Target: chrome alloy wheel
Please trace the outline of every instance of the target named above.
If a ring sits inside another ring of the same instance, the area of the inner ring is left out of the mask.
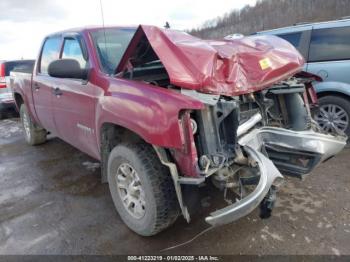
[[[315,116],[315,120],[317,121],[322,129],[327,132],[331,132],[342,133],[346,131],[344,130],[347,130],[349,123],[349,116],[345,110],[337,105],[333,104],[327,104],[320,106],[320,108],[319,113]]]
[[[28,116],[25,112],[23,115],[23,125],[25,133],[29,141],[31,136],[30,129],[30,124],[29,120],[30,121]]]
[[[125,208],[131,216],[137,219],[141,219],[145,214],[146,211],[145,206],[146,202],[145,201],[145,195],[141,184],[140,179],[135,169],[130,165],[126,163],[122,163],[118,168],[117,172],[115,176],[115,180],[117,185],[117,189],[121,200]]]

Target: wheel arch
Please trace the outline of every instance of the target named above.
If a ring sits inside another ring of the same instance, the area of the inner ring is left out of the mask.
[[[327,96],[336,96],[341,97],[348,100],[350,103],[350,96],[347,94],[342,92],[336,91],[323,91],[318,93],[317,94],[318,98],[321,98]]]
[[[101,176],[102,183],[107,183],[107,168],[108,158],[109,154],[115,146],[122,142],[135,143],[142,142],[147,143],[140,135],[129,129],[125,127],[112,122],[104,122],[99,129],[99,142],[101,162],[101,168],[102,178]]]
[[[14,95],[15,104],[19,112],[20,109],[20,107],[24,102],[24,100],[21,94],[17,92],[15,92]]]
[[[317,94],[318,98],[323,97],[329,95],[340,96],[347,99],[350,99],[350,84],[341,82],[330,81],[326,81],[324,82],[320,82],[313,85]]]

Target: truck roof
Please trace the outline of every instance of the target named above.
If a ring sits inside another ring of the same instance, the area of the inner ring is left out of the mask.
[[[47,37],[57,35],[59,34],[70,33],[89,32],[104,29],[109,29],[113,28],[120,29],[134,29],[136,30],[138,26],[133,25],[127,26],[120,26],[116,25],[110,26],[104,26],[104,27],[100,25],[91,25],[93,26],[88,26],[73,28],[67,29],[62,31],[58,31],[47,35]]]

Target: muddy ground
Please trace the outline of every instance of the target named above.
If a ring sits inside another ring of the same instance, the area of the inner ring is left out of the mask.
[[[215,197],[203,198],[198,208],[199,212],[193,219],[192,223],[188,224],[180,217],[171,228],[154,237],[144,238],[133,233],[124,225],[115,210],[108,189],[108,185],[100,183],[100,171],[98,163],[94,160],[57,138],[52,138],[44,145],[32,147],[25,143],[17,118],[0,121],[0,254],[159,254],[160,250],[182,243],[190,239],[207,227],[203,219],[206,213],[215,208]],[[350,148],[321,166],[302,181],[290,178],[279,193],[277,205],[271,218],[266,220],[260,220],[258,209],[248,216],[234,223],[211,230],[185,246],[163,253],[201,254],[350,254]]]

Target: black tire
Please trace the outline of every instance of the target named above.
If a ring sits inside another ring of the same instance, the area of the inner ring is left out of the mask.
[[[169,173],[168,168],[161,164],[154,150],[150,145],[143,143],[137,144],[118,144],[111,152],[108,159],[108,168],[107,172],[110,191],[116,208],[121,218],[128,227],[139,235],[146,236],[151,236],[156,234],[165,229],[174,223],[179,214],[179,207],[172,179]],[[143,191],[145,200],[143,208],[144,212],[143,216],[139,218],[135,218],[127,209],[122,201],[119,189],[118,190],[116,179],[117,174],[122,164],[131,166],[136,172]]]
[[[33,122],[29,115],[26,107],[23,103],[20,107],[20,117],[22,125],[24,130],[25,138],[26,142],[31,145],[38,145],[43,143],[46,142],[47,132],[45,129],[39,127],[35,124]],[[26,122],[27,124],[27,129],[26,126]]]
[[[336,105],[341,108],[346,112],[348,116],[348,120],[350,121],[350,100],[347,99],[340,96],[330,95],[326,96],[324,96],[320,98],[319,99],[319,104],[320,108],[323,106],[332,104],[335,105]],[[350,136],[350,123],[348,123],[348,125],[345,131],[344,131],[346,135]]]

